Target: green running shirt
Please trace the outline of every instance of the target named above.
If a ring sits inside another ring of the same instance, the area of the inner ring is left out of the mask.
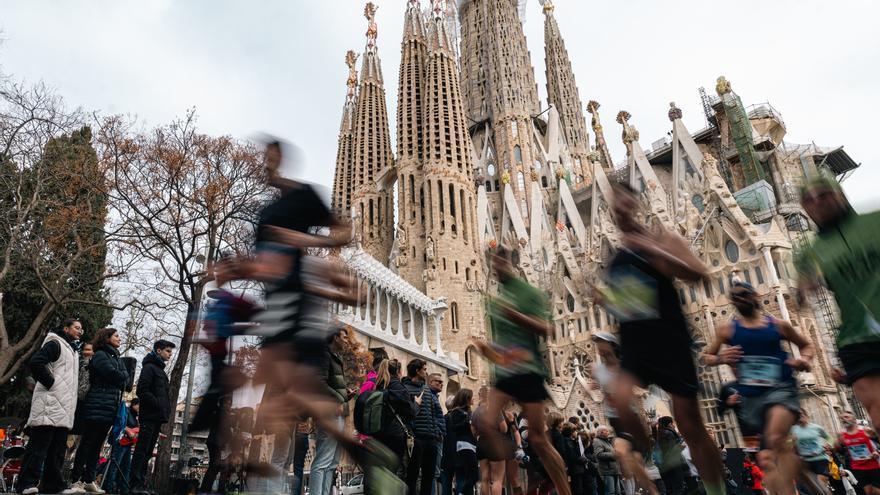
[[[833,293],[840,311],[841,321],[837,338],[838,349],[850,345],[875,342],[880,342],[880,257],[880,212],[862,215],[852,214],[837,225],[818,234],[812,244],[797,256],[796,265],[801,276],[814,280],[822,278]]]
[[[539,337],[533,332],[520,326],[506,318],[498,303],[499,299],[508,303],[519,312],[545,321],[549,321],[549,305],[548,300],[544,292],[517,278],[514,277],[500,284],[498,298],[491,298],[489,302],[489,313],[491,324],[493,342],[504,348],[512,348],[517,347],[527,350],[532,356],[531,360],[506,367],[495,365],[496,379],[500,379],[530,373],[538,374],[546,378],[547,372],[541,353]]]

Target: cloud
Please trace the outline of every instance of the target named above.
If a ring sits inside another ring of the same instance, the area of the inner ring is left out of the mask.
[[[366,22],[362,15],[364,2],[349,0],[240,2],[231,0],[71,1],[65,2],[0,0],[5,43],[0,49],[0,62],[6,72],[31,81],[45,80],[74,105],[104,113],[133,113],[152,126],[165,123],[194,105],[199,111],[202,131],[248,138],[264,131],[291,139],[305,150],[305,162],[301,172],[307,179],[327,185],[331,184],[347,73],[343,60],[347,49],[363,50]],[[571,57],[583,101],[600,100],[612,151],[618,161],[625,156],[613,117],[620,108],[630,111],[647,147],[671,130],[666,114],[668,101],[675,101],[684,112],[684,120],[692,132],[706,125],[696,88],[706,86],[711,92],[716,76],[726,75],[746,104],[769,101],[783,114],[791,142],[842,145],[863,167],[844,184],[854,203],[863,210],[875,207],[873,186],[880,178],[872,119],[880,112],[880,98],[872,86],[880,74],[875,60],[880,56],[880,36],[873,26],[880,7],[866,0],[827,2],[816,0],[741,1],[735,3],[706,0],[594,2],[555,0],[556,14]],[[383,62],[392,132],[396,113],[397,78],[405,1],[378,0],[379,53]],[[528,1],[525,27],[541,98],[546,101],[544,81],[543,17],[537,1]]]

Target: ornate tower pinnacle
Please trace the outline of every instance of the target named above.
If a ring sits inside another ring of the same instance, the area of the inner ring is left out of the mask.
[[[622,110],[618,114],[615,120],[623,126],[622,139],[625,145],[629,148],[633,142],[638,140],[640,136],[638,130],[628,122],[632,115],[628,111]]]
[[[548,103],[556,107],[558,113],[563,135],[568,146],[573,164],[572,169],[581,181],[590,181],[592,174],[587,158],[590,148],[586,122],[578,89],[569,56],[557,22],[553,13],[555,9],[551,0],[543,2],[545,18],[545,57]]]
[[[668,113],[669,120],[673,122],[682,118],[683,115],[681,110],[676,106],[675,102],[670,102],[670,109]]]
[[[591,100],[587,105],[587,110],[592,116],[592,120],[591,124],[596,136],[596,149],[599,153],[601,158],[600,162],[606,174],[610,174],[614,169],[613,161],[607,146],[607,142],[604,136],[604,132],[599,113],[600,104],[596,100]]]
[[[368,2],[365,7],[364,14],[365,18],[369,21],[368,25],[368,29],[366,33],[367,41],[367,50],[373,53],[376,49],[376,44],[378,33],[378,27],[375,19],[375,15],[378,8],[374,3]]]

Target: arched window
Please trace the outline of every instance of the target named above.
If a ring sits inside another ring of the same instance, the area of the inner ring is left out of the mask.
[[[523,160],[521,147],[518,145],[514,147],[514,156],[516,163],[517,163],[521,164]]]
[[[517,182],[518,188],[521,192],[525,190],[525,183],[524,176],[523,172],[518,172],[517,177]]]
[[[542,166],[541,162],[540,161],[536,159],[534,162],[534,166],[535,170],[540,170]]]
[[[460,328],[459,326],[458,307],[456,302],[452,302],[450,306],[450,314],[452,329],[457,330]]]
[[[485,188],[487,192],[492,192],[491,181],[488,181],[488,179],[485,183]]]
[[[513,137],[517,137],[518,135],[518,123],[516,120],[512,120],[514,121],[511,121],[511,132]]]
[[[541,183],[544,188],[548,187],[548,182],[546,176],[542,176],[541,179]]]

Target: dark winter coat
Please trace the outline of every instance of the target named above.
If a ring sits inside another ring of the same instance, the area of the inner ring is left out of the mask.
[[[415,415],[416,409],[415,404],[410,400],[407,390],[401,382],[396,377],[391,379],[387,385],[383,384],[377,384],[376,390],[386,390],[386,395],[384,400],[385,408],[382,418],[382,426],[381,435],[389,437],[404,438],[407,433],[401,423],[406,424],[410,424]]]
[[[105,345],[98,348],[88,364],[89,380],[89,389],[83,400],[82,413],[82,419],[87,422],[113,424],[117,416],[122,397],[128,378],[128,372],[120,358],[118,350],[110,345]]]
[[[168,421],[172,413],[169,379],[164,370],[165,362],[154,352],[150,352],[142,361],[142,369],[137,384],[137,396],[140,402],[140,411],[139,418],[141,422],[147,421],[164,423]]]
[[[573,476],[586,474],[587,457],[581,455],[577,439],[573,438],[564,438],[565,451],[563,454],[563,459],[568,469],[568,473]]]
[[[348,390],[345,378],[343,361],[339,354],[333,352],[328,348],[325,352],[325,362],[326,360],[325,374],[321,377],[325,387],[326,394],[330,396],[337,402],[345,405],[343,412],[343,416],[348,416]]]
[[[418,408],[418,412],[412,423],[412,427],[415,437],[425,440],[439,441],[441,438],[441,430],[438,424],[438,417],[436,409],[439,405],[434,399],[433,394],[427,384],[421,382],[417,383],[413,381],[408,377],[405,377],[402,382],[406,388],[411,400],[421,395],[422,397],[422,403]]]

